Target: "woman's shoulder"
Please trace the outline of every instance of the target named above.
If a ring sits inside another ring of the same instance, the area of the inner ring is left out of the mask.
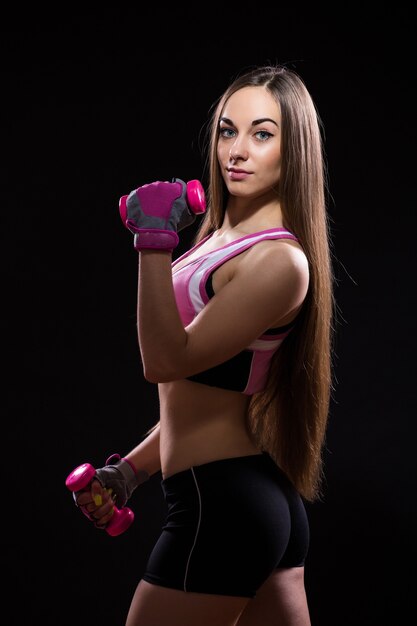
[[[236,276],[240,275],[249,289],[252,284],[256,284],[258,288],[262,288],[274,292],[280,291],[283,296],[296,293],[300,294],[300,302],[307,292],[310,278],[309,266],[307,258],[301,246],[295,241],[288,239],[262,241],[251,247],[236,268]]]
[[[297,270],[303,272],[308,272],[308,262],[307,257],[300,243],[296,240],[288,238],[280,238],[278,239],[272,239],[262,240],[250,248],[246,257],[247,263],[255,263],[260,266],[270,266],[280,271],[284,268]]]

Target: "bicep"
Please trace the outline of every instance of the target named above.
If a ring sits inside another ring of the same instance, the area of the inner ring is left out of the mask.
[[[186,328],[187,339],[185,350],[176,363],[175,378],[184,378],[213,367],[231,358],[246,348],[269,328],[276,326],[276,321],[283,318],[302,304],[308,288],[308,266],[305,256],[301,251],[291,248],[280,250],[267,250],[262,254],[248,256],[238,264],[238,268],[229,282],[220,289],[190,324]]]

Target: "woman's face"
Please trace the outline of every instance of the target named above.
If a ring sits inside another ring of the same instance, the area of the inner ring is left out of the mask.
[[[233,94],[225,104],[219,123],[219,134],[217,148],[217,155],[223,178],[230,194],[241,197],[250,198],[262,195],[276,187],[280,177],[281,155],[281,117],[279,105],[269,92],[263,87],[244,87]]]

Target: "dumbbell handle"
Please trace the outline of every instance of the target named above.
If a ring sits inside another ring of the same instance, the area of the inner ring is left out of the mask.
[[[70,491],[74,492],[82,490],[88,487],[88,486],[95,476],[95,469],[90,463],[85,463],[75,468],[68,476],[65,484]],[[116,536],[122,533],[129,528],[134,519],[134,514],[132,510],[126,507],[119,509],[115,506],[113,508],[113,514],[110,520],[105,527],[106,532],[111,536]]]

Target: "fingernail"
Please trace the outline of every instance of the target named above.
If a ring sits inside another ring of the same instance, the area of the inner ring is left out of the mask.
[[[93,497],[94,502],[96,506],[101,506],[102,504],[102,496],[99,494],[95,494]]]

